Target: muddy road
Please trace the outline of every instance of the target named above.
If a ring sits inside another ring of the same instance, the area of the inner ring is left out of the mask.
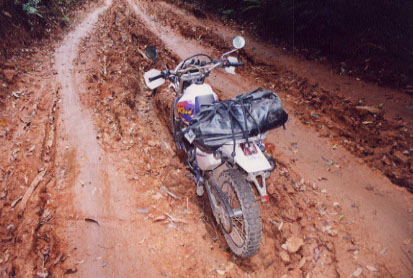
[[[28,50],[22,55],[1,64],[9,73],[17,68],[15,74],[3,81],[0,111],[1,184],[0,193],[0,277],[355,277],[410,277],[413,273],[413,197],[407,189],[412,187],[412,124],[411,99],[402,93],[331,73],[325,66],[306,61],[259,40],[240,27],[185,5],[175,6],[163,1],[108,0],[95,3],[79,14],[79,21],[61,40]],[[259,253],[251,259],[241,260],[231,254],[212,216],[207,199],[196,197],[194,183],[184,165],[177,156],[165,121],[166,109],[159,104],[171,92],[164,86],[155,97],[144,85],[143,72],[158,66],[144,57],[145,46],[156,45],[161,59],[171,67],[190,54],[200,52],[217,56],[230,49],[232,37],[240,32],[246,37],[247,45],[237,56],[248,64],[234,76],[218,70],[208,80],[223,100],[262,86],[277,91],[291,117],[285,130],[271,131],[267,140],[276,146],[274,155],[279,165],[268,182],[269,202],[260,204],[263,227],[263,242]],[[291,237],[304,239],[299,251],[288,253],[281,247]]]

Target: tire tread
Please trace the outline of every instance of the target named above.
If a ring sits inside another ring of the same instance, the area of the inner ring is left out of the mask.
[[[245,241],[243,246],[241,247],[236,246],[229,235],[224,232],[225,237],[232,251],[237,255],[241,257],[250,257],[256,254],[260,248],[262,237],[262,223],[258,203],[256,202],[255,195],[250,185],[246,180],[244,175],[241,171],[234,169],[223,171],[217,180],[228,178],[240,202],[244,218],[244,224],[246,229],[245,234]]]

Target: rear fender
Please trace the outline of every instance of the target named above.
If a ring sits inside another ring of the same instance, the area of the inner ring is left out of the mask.
[[[259,172],[268,171],[272,168],[270,164],[265,156],[255,142],[250,142],[255,148],[257,152],[254,154],[249,155],[245,155],[241,147],[240,143],[236,143],[234,162],[242,168],[245,172],[250,173],[255,173]],[[230,144],[222,146],[222,151],[225,156],[230,157],[232,156],[233,148],[233,144]]]
[[[246,181],[252,182],[256,187],[261,197],[261,201],[265,202],[269,200],[269,198],[266,189],[266,178],[268,178],[272,169],[271,165],[265,156],[255,142],[250,142],[253,146],[256,151],[254,154],[246,155],[242,149],[240,142],[236,144],[234,162],[247,173]],[[233,150],[233,144],[228,145],[223,145],[222,150],[223,154],[228,157],[231,157]]]

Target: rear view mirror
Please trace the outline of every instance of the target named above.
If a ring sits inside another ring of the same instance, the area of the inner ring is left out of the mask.
[[[236,49],[240,49],[244,47],[245,45],[245,39],[241,36],[236,36],[233,40],[233,45]]]
[[[148,46],[147,48],[146,46],[145,53],[146,51],[146,56],[151,60],[155,60],[157,58],[158,54],[156,47],[152,46]]]
[[[245,39],[241,36],[236,36],[233,40],[233,47],[236,49],[234,49],[223,54],[222,54],[221,58],[222,58],[242,48],[245,46]]]

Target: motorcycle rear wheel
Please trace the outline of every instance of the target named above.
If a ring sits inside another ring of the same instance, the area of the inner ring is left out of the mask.
[[[250,257],[256,254],[260,248],[262,236],[262,225],[258,203],[256,202],[255,195],[250,185],[246,180],[244,175],[239,170],[231,169],[221,173],[217,180],[217,184],[232,209],[236,214],[236,216],[230,217],[231,225],[230,232],[222,226],[222,230],[225,238],[230,248],[235,255],[242,257]],[[241,209],[242,214],[239,213]]]

